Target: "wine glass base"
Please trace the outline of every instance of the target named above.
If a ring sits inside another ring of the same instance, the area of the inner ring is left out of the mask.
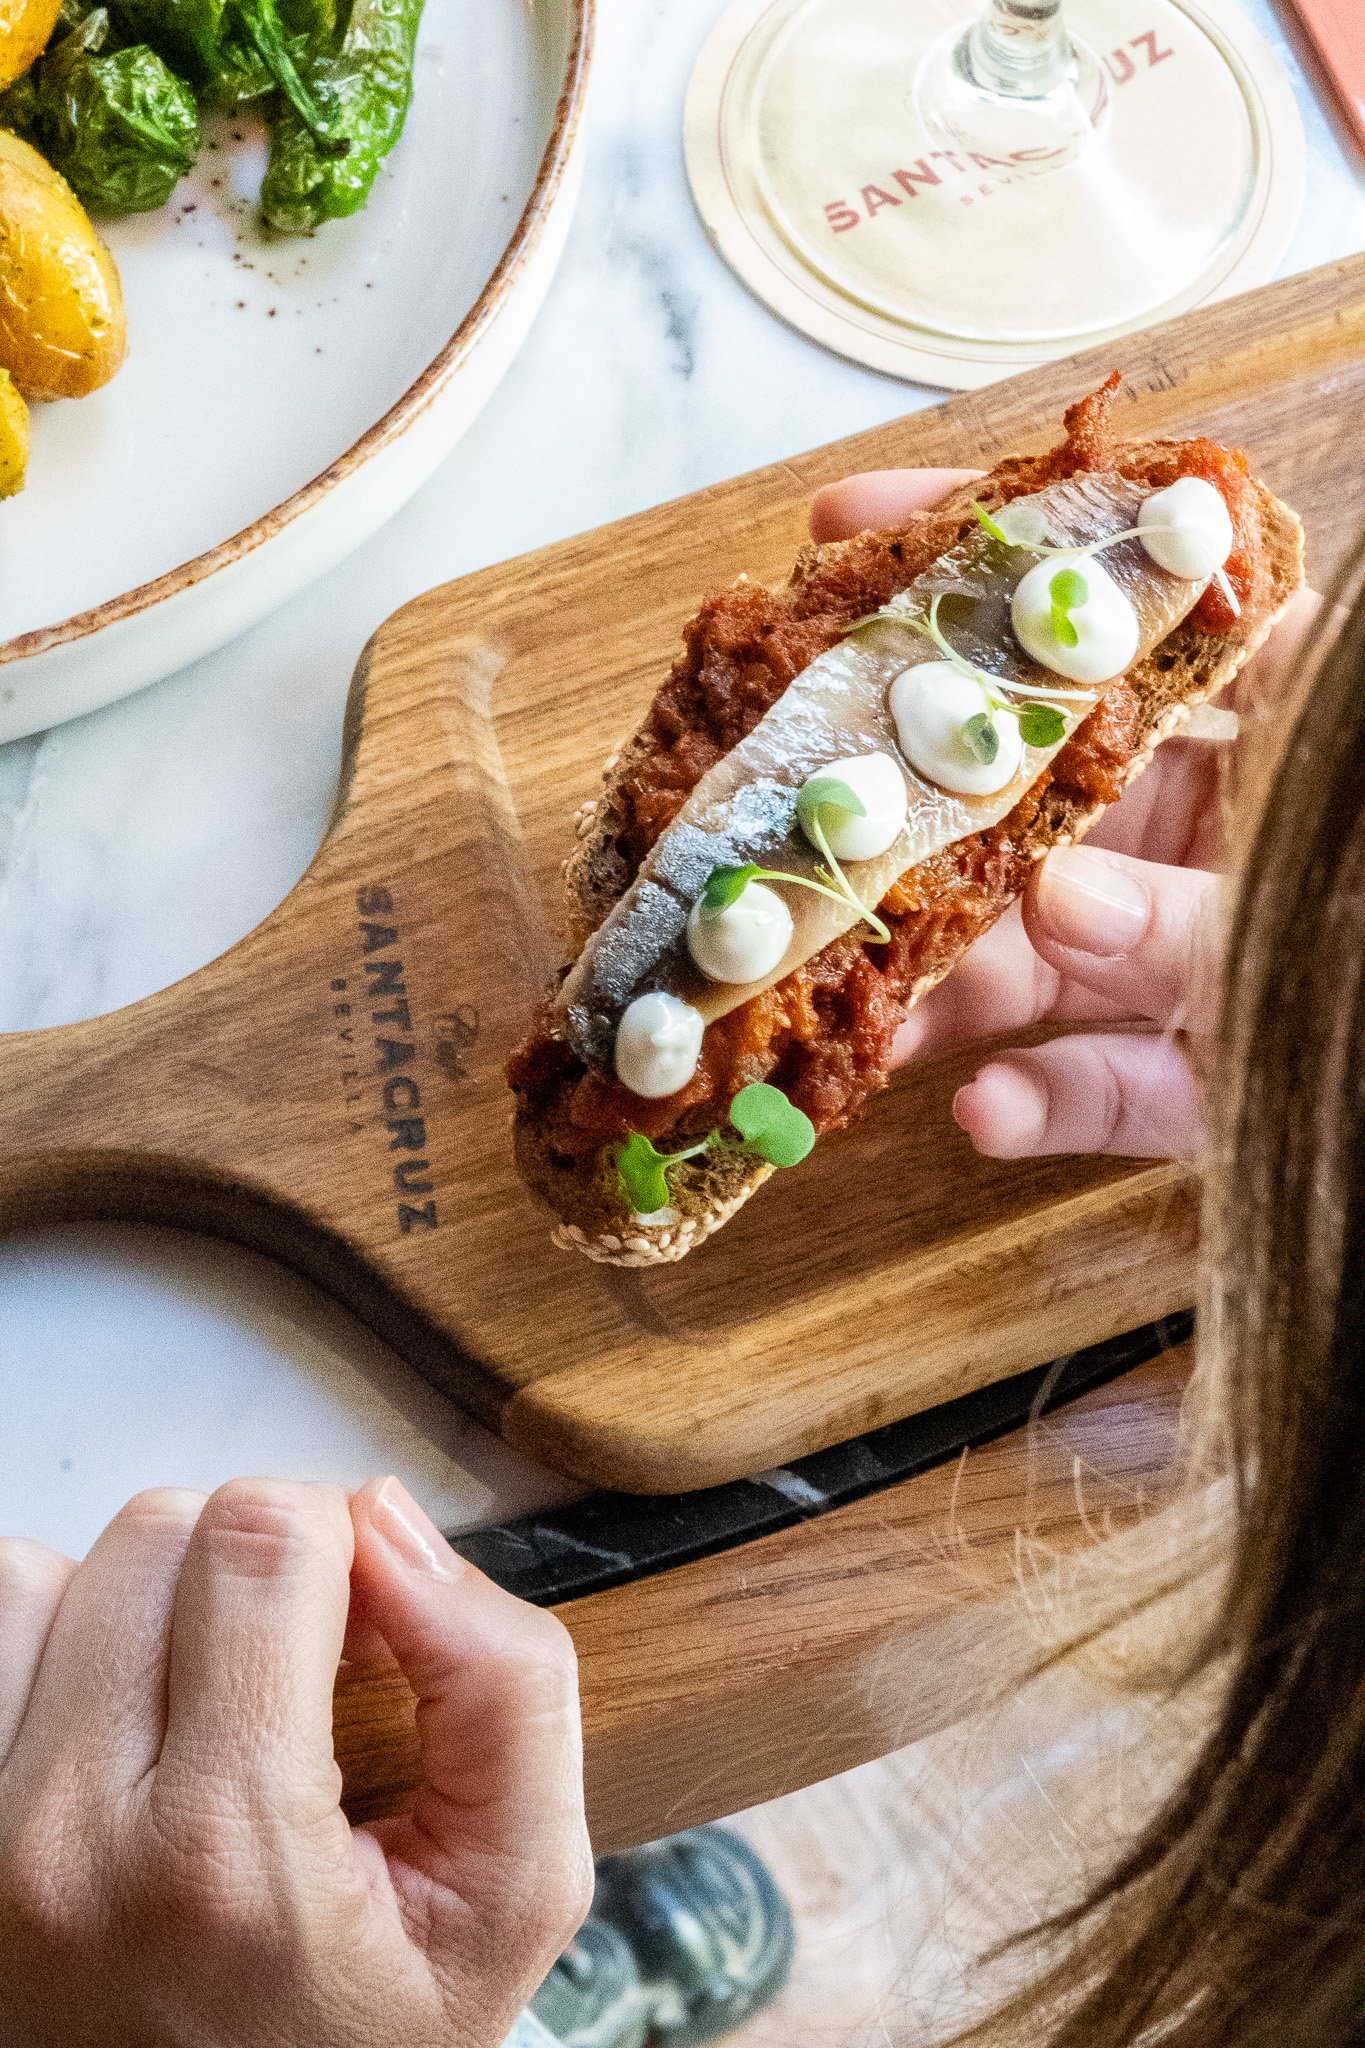
[[[928,62],[981,11],[971,0],[737,0],[713,33],[694,72],[685,119],[688,166],[697,203],[713,240],[742,279],[779,314],[814,339],[878,370],[962,389],[1089,346],[1266,281],[1284,253],[1301,205],[1305,172],[1304,139],[1288,84],[1271,52],[1228,0],[1065,0],[1068,29],[1102,61],[1110,105],[1073,161],[1041,172],[1026,139],[1007,154],[952,143],[916,107],[916,83]]]
[[[928,48],[915,69],[913,107],[926,138],[974,161],[1009,162],[1012,176],[1050,175],[1076,160],[1099,139],[1106,140],[1113,101],[1104,65],[1090,46],[1069,36],[1070,62],[1046,92],[1014,97],[983,83],[973,71],[974,36],[955,27]]]

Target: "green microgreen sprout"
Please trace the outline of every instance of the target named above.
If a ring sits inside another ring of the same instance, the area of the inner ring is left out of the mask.
[[[960,732],[965,749],[988,766],[999,750],[993,714],[1004,709],[1017,710],[1021,738],[1031,747],[1043,748],[1055,745],[1065,737],[1065,718],[1056,705],[1060,701],[1090,704],[1097,702],[1098,692],[1036,686],[991,676],[971,663],[949,642],[937,622],[941,593],[933,595],[927,614],[910,592],[900,592],[879,610],[851,623],[842,633],[845,638],[882,621],[909,624],[930,637],[953,667],[973,680],[985,693],[990,709],[966,720]],[[1011,538],[981,504],[972,500],[972,509],[982,530],[995,542],[1045,558],[1066,556],[1072,564],[1089,559],[1125,540],[1178,531],[1168,526],[1133,527],[1082,545],[1054,546]],[[1052,626],[1060,646],[1075,647],[1080,636],[1069,614],[1089,600],[1089,583],[1077,567],[1070,566],[1057,572],[1050,584]],[[1218,567],[1211,578],[1237,616],[1241,608],[1223,567]],[[1010,700],[1021,697],[1038,701],[1018,708]]]
[[[894,594],[885,605],[840,629],[840,639],[846,639],[872,626],[885,623],[908,625],[922,632],[927,630],[927,619],[922,598],[911,590],[904,590]]]
[[[822,809],[828,807],[841,810],[853,816],[866,816],[866,806],[847,783],[833,776],[817,776],[808,781],[799,793],[796,807],[798,820],[803,830],[808,832],[808,825]]]
[[[732,1101],[728,1119],[750,1149],[778,1168],[794,1166],[808,1155],[816,1136],[810,1119],[778,1089],[761,1081],[742,1088]],[[620,1195],[634,1217],[647,1220],[670,1206],[669,1172],[683,1161],[725,1145],[721,1132],[717,1129],[692,1147],[670,1153],[660,1152],[644,1133],[633,1132],[612,1147]]]
[[[993,718],[998,711],[1011,710],[1018,716],[1021,739],[1028,745],[1041,748],[1055,745],[1065,737],[1065,718],[1052,699],[1058,698],[1090,704],[1096,701],[1096,692],[1040,688],[992,677],[968,661],[949,643],[938,623],[939,594],[934,596],[924,628],[955,669],[971,678],[985,693],[990,709],[968,718],[961,729],[963,744],[977,760],[988,766],[995,760],[1000,739]],[[1015,694],[1045,700],[1017,707],[999,693],[1002,687]]]
[[[806,888],[842,904],[855,904],[861,917],[866,919],[882,935],[868,942],[885,943],[890,937],[889,931],[846,886],[842,889],[829,886],[829,876],[822,881],[785,871],[765,870],[752,862],[741,866],[718,866],[711,871],[702,893],[701,902],[706,909],[719,912],[736,903],[746,887],[753,881],[792,885]],[[825,869],[817,867],[817,875],[825,875]],[[858,814],[865,814],[861,805]]]
[[[1050,704],[1030,704],[1021,708],[1019,715],[1020,734],[1025,744],[1040,749],[1055,745],[1065,737],[1065,720],[1060,710]]]
[[[1226,601],[1235,617],[1241,617],[1241,604],[1222,565],[1213,571],[1212,580]]]
[[[709,1148],[716,1134],[712,1133],[698,1144],[680,1152],[660,1153],[645,1134],[634,1132],[613,1146],[613,1158],[617,1171],[619,1191],[633,1214],[651,1215],[669,1205],[668,1170],[683,1160],[697,1156]]]
[[[938,611],[942,594],[934,594],[927,617],[918,622],[956,669],[976,682],[991,700],[993,709],[1014,709],[1008,700],[998,694],[1002,688],[1016,695],[1042,700],[1049,704],[1055,699],[1091,704],[1096,701],[1097,693],[1092,690],[1068,690],[1046,686],[1029,685],[1015,680],[996,677],[977,667],[950,644],[938,624]]]
[[[807,1156],[814,1144],[815,1132],[810,1119],[791,1102],[782,1091],[767,1083],[757,1082],[742,1088],[732,1101],[729,1113],[730,1121],[750,1147],[772,1165],[782,1168],[794,1166]]]
[[[1066,555],[1079,559],[1088,558],[1127,540],[1158,534],[1172,535],[1180,533],[1176,527],[1157,525],[1137,526],[1081,544],[1048,545],[1040,541],[1011,538],[974,500],[972,508],[989,537],[1011,548],[1020,549],[1044,558]],[[1221,584],[1223,570],[1215,569],[1212,580]]]
[[[938,616],[943,594],[937,592],[931,600],[929,611],[924,623],[925,630],[954,669],[979,685],[990,700],[992,710],[1004,708],[1004,703],[994,693],[997,680],[973,664],[948,641],[938,622]]]
[[[798,795],[796,807],[797,820],[804,835],[824,857],[825,866],[817,866],[816,874],[823,893],[849,904],[872,928],[872,943],[885,944],[891,940],[890,928],[857,896],[829,845],[821,814],[828,810],[841,811],[856,816],[866,816],[866,807],[847,783],[835,777],[815,776],[805,784]]]
[[[1051,579],[1048,587],[1051,604],[1051,622],[1054,635],[1060,645],[1073,649],[1078,643],[1078,631],[1070,617],[1070,612],[1085,605],[1091,595],[1088,580],[1078,570],[1068,568],[1057,572]]]
[[[967,719],[961,728],[961,737],[971,753],[984,765],[990,765],[996,759],[999,749],[999,734],[994,724],[991,712],[983,711]]]
[[[707,909],[720,912],[736,903],[751,881],[771,878],[755,863],[734,866],[720,865],[711,870],[702,894],[702,902]]]
[[[1075,560],[1089,559],[1123,541],[1161,534],[1176,535],[1180,529],[1161,525],[1138,526],[1099,538],[1082,546],[1049,546],[1040,542],[1011,539],[980,505],[973,502],[973,509],[982,527],[989,537],[1012,548],[1020,548],[1044,558],[1068,556]],[[1072,599],[1059,606],[1056,600],[1058,578],[1050,586],[1054,596],[1052,615],[1054,630],[1061,645],[1071,648],[1077,644],[1076,633],[1067,613],[1086,598]],[[1240,616],[1241,607],[1223,565],[1214,568],[1210,580],[1219,590],[1235,616]]]
[[[982,527],[989,537],[1005,546],[1015,546],[1021,544],[1011,540],[978,502],[972,500],[972,509]]]
[[[861,625],[885,618],[911,624],[928,635],[953,667],[978,685],[987,697],[990,711],[976,714],[963,723],[962,736],[964,747],[986,766],[995,759],[1000,742],[993,715],[1000,710],[1018,710],[1021,737],[1027,745],[1040,748],[1056,745],[1065,737],[1065,720],[1055,700],[1091,705],[1098,695],[1092,690],[1068,690],[1051,686],[1041,687],[993,677],[969,661],[948,640],[938,622],[942,593],[933,595],[927,613],[895,600]],[[1018,708],[1011,701],[1014,696],[1041,700]]]

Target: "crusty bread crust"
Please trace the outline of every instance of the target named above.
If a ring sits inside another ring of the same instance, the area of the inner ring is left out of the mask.
[[[671,1206],[677,1218],[647,1225],[622,1218],[614,1165],[606,1153],[569,1174],[550,1160],[533,1117],[520,1109],[513,1123],[516,1160],[525,1179],[547,1197],[562,1219],[552,1234],[555,1244],[601,1262],[638,1268],[680,1259],[726,1222],[775,1170],[739,1143],[717,1148],[670,1171]],[[1266,590],[1226,634],[1209,634],[1184,623],[1125,675],[1141,705],[1140,747],[1125,772],[1124,787],[1142,773],[1160,742],[1182,730],[1196,708],[1219,692],[1266,639],[1288,600],[1303,582],[1303,532],[1297,516],[1258,481]],[[622,792],[628,769],[660,745],[646,721],[609,760],[603,771],[603,791],[580,808],[574,819],[576,843],[564,867],[571,958],[575,958],[634,878],[617,845],[626,823]],[[1032,860],[1083,837],[1108,806],[1084,809],[1049,789],[1027,842]],[[1008,501],[1023,460],[1012,458],[949,496],[931,517],[946,524],[971,518],[973,500],[992,512]],[[1146,465],[1160,462],[1178,442],[1156,440],[1116,445],[1106,465],[1139,480]],[[789,581],[794,585],[857,544],[847,541],[803,548]],[[913,986],[907,1010],[952,969],[956,956]]]

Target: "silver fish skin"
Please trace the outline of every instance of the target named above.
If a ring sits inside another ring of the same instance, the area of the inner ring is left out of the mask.
[[[842,866],[861,901],[874,907],[900,876],[945,847],[1002,821],[1094,706],[1058,701],[1065,728],[1062,739],[1048,748],[1025,747],[1019,774],[998,793],[977,797],[952,793],[918,775],[903,755],[888,702],[890,683],[905,670],[943,654],[913,619],[882,615],[818,657],[793,681],[751,732],[707,772],[643,862],[635,881],[589,940],[558,992],[559,1027],[589,1067],[611,1072],[616,1028],[627,1005],[642,993],[663,989],[696,1007],[708,1024],[774,985],[860,921],[852,907],[799,887],[785,893],[794,931],[785,956],[764,978],[743,985],[710,981],[693,964],[686,943],[686,919],[714,867],[749,864],[813,879],[822,860],[796,824],[796,797],[807,778],[841,757],[876,751],[892,755],[905,775],[909,799],[907,826],[883,856]],[[1047,691],[1076,687],[1026,656],[1009,624],[1012,592],[1041,554],[1025,545],[1001,546],[982,530],[935,560],[890,607],[925,613],[934,596],[940,597],[939,626],[955,649],[1008,690],[1012,682]],[[996,520],[1048,547],[1077,547],[1133,528],[1149,487],[1102,472],[1064,480],[1003,508]],[[1158,566],[1135,538],[1104,551],[1104,566],[1136,607],[1140,630],[1138,660],[1178,625],[1198,601],[1209,581],[1178,578]]]

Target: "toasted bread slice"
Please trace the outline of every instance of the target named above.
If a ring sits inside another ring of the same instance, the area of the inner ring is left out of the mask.
[[[525,1179],[548,1199],[560,1219],[552,1234],[555,1244],[603,1262],[636,1268],[682,1258],[729,1219],[775,1169],[740,1143],[731,1143],[669,1169],[670,1213],[645,1221],[630,1214],[621,1196],[610,1145],[577,1162],[564,1159],[533,1105],[521,1101],[514,1123],[516,1159]],[[1194,710],[1221,690],[1265,639],[1304,576],[1301,522],[1262,484],[1252,481],[1249,491],[1258,540],[1256,584],[1237,619],[1221,633],[1199,628],[1188,618],[1123,677],[1137,698],[1136,745],[1120,777],[1125,788],[1147,766],[1158,743],[1185,728]],[[631,885],[635,867],[621,848],[630,827],[628,792],[635,767],[663,744],[649,718],[605,766],[602,793],[576,814],[576,844],[566,864],[568,926],[573,959]],[[946,550],[974,524],[973,501],[991,512],[1034,487],[1037,460],[1013,457],[921,518],[917,539],[922,546],[927,528]],[[1108,806],[1049,788],[1017,844],[1032,864],[1056,847],[1079,840]],[[842,562],[870,546],[895,547],[896,535],[867,536],[803,550],[786,590],[794,598],[817,577],[836,577]],[[1151,441],[1105,445],[1102,466],[1139,481],[1157,472],[1184,443]],[[938,948],[931,970],[914,981],[902,1005],[904,1011],[941,980],[986,926],[965,918],[958,943]],[[1022,892],[1023,881],[992,902],[989,924]]]

